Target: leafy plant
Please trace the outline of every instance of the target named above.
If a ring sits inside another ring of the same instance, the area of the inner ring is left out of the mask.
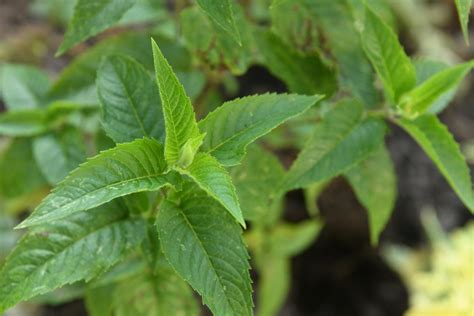
[[[29,228],[6,259],[0,274],[0,311],[60,288],[72,288],[85,299],[90,315],[197,315],[199,310],[189,287],[195,290],[214,315],[252,315],[254,308],[247,241],[253,258],[252,263],[259,273],[257,314],[274,315],[283,304],[288,290],[290,258],[305,249],[315,238],[324,224],[310,205],[311,219],[294,225],[283,221],[282,210],[286,192],[302,188],[314,200],[328,182],[339,176],[345,177],[368,212],[371,241],[375,245],[391,214],[396,197],[396,175],[384,140],[391,124],[399,125],[422,147],[469,210],[474,213],[474,195],[469,170],[456,141],[436,115],[447,106],[458,85],[474,66],[474,60],[451,66],[423,60],[412,60],[405,52],[391,23],[393,15],[386,2],[317,0],[255,1],[240,5],[235,1],[176,1],[172,12],[163,1],[78,0],[58,54],[110,27],[135,21],[134,9],[151,11],[143,30],[122,32],[106,39],[79,55],[51,83],[47,74],[31,66],[8,64],[3,67],[2,96],[8,111],[0,115],[0,133],[8,138],[0,160],[0,193],[4,209],[13,214],[34,207],[34,211],[16,228]],[[245,73],[252,64],[263,66],[285,83],[290,93],[268,93],[246,96],[223,102],[235,94],[236,76]],[[301,151],[287,171],[269,149],[286,141]],[[465,35],[470,1],[456,1]]]

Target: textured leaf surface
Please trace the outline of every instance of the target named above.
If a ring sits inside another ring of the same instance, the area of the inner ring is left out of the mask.
[[[102,124],[107,134],[117,143],[132,141],[139,138],[145,137],[154,138],[158,140],[164,140],[165,135],[163,114],[158,90],[151,77],[143,66],[134,60],[125,56],[117,55],[113,55],[104,59],[98,71],[98,77],[97,82],[99,98],[102,106]]]
[[[259,222],[271,223],[275,221],[279,214],[277,206],[280,199],[279,192],[276,191],[284,177],[285,172],[282,165],[275,156],[256,145],[252,145],[242,163],[231,170],[231,174],[236,188],[240,203],[245,219]]]
[[[473,1],[471,0],[455,0],[455,2],[463,34],[466,43],[469,44],[469,38],[468,29],[469,17],[471,10]]]
[[[202,148],[212,154],[223,165],[233,165],[238,164],[245,154],[245,150],[247,145],[270,131],[287,120],[300,114],[307,110],[322,98],[321,96],[307,96],[291,94],[266,94],[246,97],[227,102],[199,122],[199,128],[206,133]]]
[[[115,148],[105,151],[90,159],[75,170],[53,190],[51,194],[41,203],[29,218],[19,225],[24,227],[41,224],[52,220],[61,218],[76,212],[86,210],[100,205],[118,197],[141,191],[155,191],[167,184],[170,179],[171,174],[166,174],[166,164],[163,157],[163,147],[154,140],[144,138],[130,143],[119,144]]]
[[[317,125],[311,137],[289,170],[285,183],[285,187],[289,189],[304,187],[312,183],[324,181],[329,179],[347,170],[367,157],[382,141],[385,133],[386,127],[382,121],[372,118],[362,119],[362,112],[363,106],[358,102],[351,100],[341,102],[329,113],[324,118],[322,122]]]
[[[400,101],[399,107],[403,115],[409,118],[414,118],[426,112],[438,99],[458,85],[474,66],[474,60],[439,71],[414,89],[403,95]]]
[[[389,26],[384,23],[372,10],[367,7],[365,13],[365,22],[362,34],[362,41],[363,47],[368,57],[383,83],[385,90],[392,101],[397,102],[400,96],[414,87],[416,82],[416,77],[414,68],[404,50],[400,44],[396,35]]]
[[[245,227],[245,223],[236,192],[230,176],[214,157],[206,153],[198,153],[191,165],[187,168],[179,171],[191,177],[199,187],[208,193],[212,197],[225,207],[236,220]]]
[[[8,258],[0,274],[0,312],[19,302],[40,294],[46,293],[56,288],[81,280],[89,280],[103,272],[120,260],[127,254],[129,250],[138,245],[144,237],[145,231],[145,226],[142,220],[126,218],[127,213],[115,203],[111,203],[102,207],[86,212],[79,213],[41,228],[33,231],[21,240],[19,244]]]
[[[2,88],[2,97],[8,110],[15,110],[39,107],[43,105],[44,99],[50,85],[49,79],[47,75],[38,69],[30,66],[15,64],[7,64],[2,67],[2,82],[0,85]]]
[[[209,0],[197,0],[197,3],[221,29],[228,33],[237,43],[241,44],[241,40],[239,30],[235,21],[231,1],[233,0],[223,0],[219,1]]]
[[[165,122],[166,131],[165,150],[165,157],[167,162],[171,165],[175,164],[180,158],[180,153],[188,140],[197,138],[201,135],[197,125],[191,102],[184,89],[157,45],[156,42],[152,41],[156,78],[160,93]],[[196,145],[191,151],[196,152],[199,146]]]
[[[349,90],[355,96],[363,100],[368,107],[375,105],[378,97],[373,83],[374,79],[373,72],[369,62],[366,57],[362,48],[359,36],[354,23],[348,0],[301,0],[313,17],[313,19],[320,27],[327,40],[327,44],[328,48],[337,60],[340,73],[340,81],[342,87]]]
[[[252,293],[249,271],[248,255],[241,237],[241,229],[233,219],[223,208],[210,198],[203,191],[187,187],[180,197],[181,201],[179,205],[166,200],[161,206],[157,220],[157,226],[164,255],[180,276],[188,282],[196,291],[202,295],[204,303],[209,306],[214,315],[252,315]]]
[[[57,52],[58,55],[62,54],[75,45],[88,38],[116,24],[122,17],[133,5],[136,2],[132,0],[78,0],[74,9],[74,13],[69,25],[63,42]]]
[[[37,137],[33,142],[33,152],[35,160],[43,174],[50,184],[55,185],[66,177],[69,172],[74,169],[86,159],[86,151],[81,134],[77,129],[71,128],[67,128],[59,133],[52,133],[42,136]]]
[[[454,190],[470,211],[474,213],[474,196],[469,169],[461,152],[459,146],[455,141],[446,126],[439,121],[436,116],[426,114],[412,121],[405,119],[398,122],[419,144],[436,165]]]
[[[373,245],[377,244],[379,236],[388,221],[393,210],[397,192],[396,176],[393,163],[386,148],[380,145],[380,148],[372,153],[367,159],[361,162],[353,168],[346,172],[346,176],[354,191],[357,197],[367,210],[368,214],[371,241]]]
[[[6,112],[0,114],[0,135],[11,136],[32,136],[37,135],[44,132],[48,129],[46,122],[45,113],[40,109],[20,109]]]
[[[335,91],[337,82],[334,72],[326,65],[322,61],[317,54],[302,54],[286,44],[275,34],[269,31],[260,31],[256,33],[257,38],[256,42],[259,48],[259,51],[263,58],[264,65],[277,77],[284,81],[291,92],[306,94],[323,94],[330,95]]]

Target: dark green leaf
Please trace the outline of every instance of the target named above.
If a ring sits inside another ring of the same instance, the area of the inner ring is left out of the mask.
[[[19,302],[79,280],[89,280],[105,271],[124,257],[132,248],[137,246],[145,236],[145,226],[142,220],[127,219],[127,212],[118,207],[114,202],[105,206],[90,211],[76,214],[33,231],[23,238],[8,258],[0,274],[0,312],[1,312]]]
[[[167,173],[167,167],[163,155],[163,149],[161,144],[154,140],[144,138],[130,143],[119,144],[114,148],[102,152],[98,155],[90,159],[72,172],[52,192],[19,227],[25,227],[40,224],[65,217],[73,213],[89,209],[98,206],[118,197],[142,191],[156,191],[171,181],[174,173]]]
[[[74,13],[69,25],[63,42],[57,52],[57,56],[62,54],[75,45],[96,34],[116,24],[128,10],[132,7],[135,2],[134,0],[78,0],[74,9]]]
[[[147,72],[144,67],[134,60],[125,56],[113,55],[103,60],[99,69],[97,82],[99,98],[102,106],[102,124],[106,133],[117,143],[132,141],[139,138],[145,137],[154,138],[158,140],[164,140],[165,135],[163,114],[158,90],[151,77]]]
[[[353,100],[347,100],[340,103],[324,117],[323,121],[316,126],[312,136],[291,167],[286,178],[285,187],[289,189],[304,187],[312,183],[325,181],[346,171],[370,155],[382,141],[385,135],[386,127],[382,121],[372,118],[363,119],[363,105]]]
[[[252,315],[252,293],[249,271],[248,255],[241,237],[241,229],[230,215],[204,192],[194,187],[186,186],[180,196],[180,205],[166,200],[161,206],[157,220],[157,225],[163,252],[170,263],[180,276],[188,282],[196,291],[202,295],[204,303],[208,306],[215,315]]]
[[[397,122],[402,127],[414,138],[436,165],[444,176],[453,189],[471,212],[474,212],[474,196],[469,169],[461,152],[459,146],[454,139],[445,125],[444,125],[433,115],[423,115],[412,121],[404,119]]]
[[[199,123],[199,127],[206,135],[202,146],[204,150],[210,153],[217,158],[220,163],[227,166],[238,164],[245,154],[246,146],[260,137],[266,134],[279,125],[287,120],[304,112],[320,100],[322,96],[307,96],[291,94],[266,94],[246,97],[227,102],[211,113]]]

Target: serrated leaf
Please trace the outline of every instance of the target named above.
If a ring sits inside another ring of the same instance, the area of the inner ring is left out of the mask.
[[[68,177],[57,186],[51,193],[19,227],[20,228],[37,225],[67,216],[76,212],[87,210],[105,203],[115,198],[133,193],[144,191],[156,191],[171,181],[174,173],[167,173],[167,167],[163,155],[163,149],[161,144],[154,140],[145,138],[129,143],[119,144],[114,148],[102,152],[89,160],[70,173]]]
[[[254,221],[258,223],[273,223],[278,217],[280,208],[278,207],[281,197],[277,189],[284,177],[285,172],[283,167],[276,157],[269,152],[262,149],[256,145],[252,145],[242,163],[231,170],[234,185],[235,185],[242,211],[245,219]]]
[[[451,186],[470,211],[474,213],[474,196],[469,169],[461,152],[459,146],[454,139],[445,125],[442,124],[436,116],[428,114],[419,117],[415,120],[402,119],[396,122],[411,135],[433,161]]]
[[[13,140],[3,154],[0,160],[0,195],[3,197],[8,199],[20,197],[27,194],[32,198],[34,192],[42,187],[46,186],[46,181],[37,166],[34,160],[32,151],[31,140],[24,138],[19,138],[14,140]]]
[[[306,94],[320,94],[331,95],[335,90],[337,85],[335,74],[321,59],[316,53],[307,54],[303,54],[286,45],[277,35],[272,32],[263,30],[259,30],[254,34],[257,38],[256,43],[263,60],[263,64],[269,69],[271,73],[285,82],[291,92]]]
[[[234,186],[230,176],[214,157],[206,153],[198,153],[195,157],[191,165],[185,169],[179,169],[179,172],[187,175],[193,179],[197,185],[222,205],[239,223],[245,227],[245,223]]]
[[[165,158],[169,165],[173,165],[179,160],[181,150],[188,140],[194,138],[198,138],[201,134],[197,126],[196,120],[191,102],[184,89],[154,40],[152,41],[156,78],[160,93],[165,123],[166,132],[165,147]],[[197,151],[197,148],[192,149]]]
[[[382,141],[385,135],[386,127],[383,121],[372,118],[362,119],[363,106],[355,100],[347,100],[339,103],[324,118],[322,122],[317,125],[311,137],[288,172],[285,182],[285,188],[292,189],[304,187],[312,183],[325,181],[346,171],[370,155]]]
[[[37,68],[31,66],[15,64],[7,64],[2,67],[2,84],[0,85],[2,88],[2,97],[8,110],[14,110],[35,108],[44,105],[45,97],[50,85],[50,81],[47,75]]]
[[[0,114],[0,135],[17,137],[26,136],[34,136],[45,132],[48,128],[46,121],[45,113],[40,109],[20,109],[6,112]]]
[[[170,201],[164,201],[160,208],[157,220],[157,226],[164,255],[179,275],[189,283],[203,298],[204,303],[209,306],[214,315],[252,315],[252,291],[249,271],[248,255],[241,237],[241,229],[228,213],[205,193],[194,186],[187,186],[180,195],[180,205],[176,204]]]
[[[116,24],[128,10],[132,7],[135,2],[134,0],[78,0],[74,9],[73,17],[69,23],[65,37],[56,54],[57,56],[62,54],[75,45],[92,36]]]
[[[400,44],[396,35],[389,26],[384,23],[369,7],[366,7],[364,28],[362,32],[362,44],[365,52],[383,83],[385,90],[391,101],[396,103],[402,94],[408,91],[414,87],[416,82],[416,76],[414,68],[404,50]]]
[[[122,209],[114,202],[105,206],[90,211],[76,214],[33,231],[24,237],[8,258],[0,274],[0,312],[1,312],[19,302],[60,287],[81,280],[89,280],[103,272],[120,260],[127,254],[129,250],[138,245],[144,237],[145,231],[144,221],[140,219],[127,219],[127,212]]]
[[[214,156],[222,164],[226,166],[238,164],[245,154],[246,146],[260,137],[266,134],[279,125],[291,118],[303,113],[320,100],[323,96],[307,96],[292,94],[266,94],[264,95],[256,95],[233,100],[225,103],[199,122],[199,127],[206,135],[202,147],[203,150],[208,152]]]
[[[201,7],[204,12],[206,12],[212,20],[215,23],[223,30],[229,34],[238,44],[241,44],[241,40],[239,30],[235,21],[234,16],[231,0],[223,0],[219,1],[209,0],[197,0],[197,4]]]
[[[426,112],[438,99],[458,85],[474,66],[474,60],[457,65],[441,71],[435,74],[418,86],[403,95],[398,106],[402,115],[408,118],[414,118]]]
[[[163,114],[159,97],[159,93],[151,77],[143,66],[134,60],[128,57],[119,55],[113,55],[104,59],[100,66],[97,77],[98,94],[102,107],[102,124],[105,131],[116,143],[128,142],[143,137],[154,138],[158,140],[164,140],[165,135]]]
[[[392,213],[396,197],[397,191],[396,177],[393,163],[386,148],[382,145],[366,159],[345,173],[346,177],[351,185],[358,199],[364,206],[367,210],[368,214],[371,244],[376,245],[380,234],[382,232]]]
[[[372,107],[377,103],[378,95],[373,83],[374,79],[373,72],[369,62],[366,58],[364,53],[359,35],[356,29],[356,24],[354,23],[348,0],[302,0],[302,2],[313,17],[312,21],[319,25],[327,41],[327,47],[338,62],[338,67],[340,71],[340,83],[343,89],[347,89],[355,96],[363,100],[366,106]]]
[[[33,140],[33,152],[35,160],[43,174],[50,184],[55,185],[65,178],[70,171],[74,169],[86,159],[86,152],[81,133],[77,129],[69,127],[58,133],[52,133],[38,137]]]
[[[455,0],[456,7],[458,14],[465,42],[469,45],[469,33],[468,29],[469,17],[471,10],[473,2],[472,0]]]

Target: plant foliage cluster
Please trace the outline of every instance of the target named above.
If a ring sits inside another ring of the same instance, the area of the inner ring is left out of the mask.
[[[455,90],[474,65],[474,60],[455,65],[408,57],[398,39],[392,11],[385,1],[335,0],[213,1],[176,1],[173,9],[161,0],[78,0],[57,55],[63,54],[77,44],[113,26],[139,23],[143,27],[108,37],[74,59],[53,82],[39,68],[11,63],[3,67],[2,96],[8,111],[0,115],[0,134],[7,137],[0,162],[0,191],[4,210],[11,213],[34,207],[30,216],[16,227],[29,229],[5,260],[0,276],[0,313],[26,299],[51,300],[49,293],[65,286],[72,295],[84,296],[90,315],[197,315],[200,309],[193,297],[192,288],[215,315],[252,315],[254,309],[247,243],[252,255],[252,263],[259,274],[258,315],[273,315],[280,307],[289,288],[289,259],[313,241],[322,224],[314,208],[308,209],[315,218],[298,224],[285,223],[281,217],[285,193],[302,187],[309,197],[314,197],[336,176],[345,176],[368,213],[371,241],[375,244],[392,211],[396,197],[396,174],[384,141],[388,131],[387,122],[400,126],[422,147],[469,210],[474,212],[474,197],[469,170],[456,141],[437,116],[452,100]],[[269,93],[247,96],[223,102],[223,95],[235,95],[237,78],[254,65],[261,65],[287,85],[288,93]],[[289,143],[301,151],[287,170],[270,149],[283,147]],[[456,0],[465,39],[471,1]]]

